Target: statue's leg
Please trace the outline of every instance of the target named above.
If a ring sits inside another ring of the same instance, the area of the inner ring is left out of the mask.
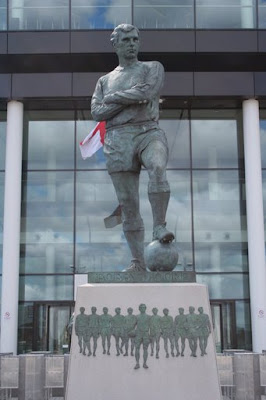
[[[155,336],[152,336],[151,339],[151,343],[150,341],[151,347],[151,356],[153,356],[154,352],[154,346],[155,340]]]
[[[181,356],[184,356],[185,344],[186,337],[185,339],[185,337],[181,337],[181,346],[182,344],[181,351]]]
[[[97,343],[97,339],[98,339],[96,335],[94,333],[93,338],[93,356],[96,356]]]
[[[102,338],[102,344],[103,350],[103,354],[106,354],[106,349],[105,345],[106,339],[106,334],[103,332],[101,336]]]
[[[139,339],[136,344],[135,351],[135,356],[136,362],[135,369],[136,369],[140,368],[139,362],[140,356],[140,348],[141,342],[139,342]]]
[[[133,338],[131,338],[131,356],[134,356],[135,343],[135,339]]]
[[[110,355],[111,340],[111,334],[109,334],[111,333],[107,334],[107,354]]]
[[[180,354],[179,347],[179,342],[178,344],[179,338],[179,336],[176,332],[175,339],[176,354],[177,358]]]
[[[152,210],[153,218],[153,240],[159,240],[162,242],[171,242],[174,238],[174,234],[166,229],[166,223],[165,219],[170,196],[170,188],[166,176],[166,168],[168,157],[168,150],[165,144],[159,140],[153,140],[148,145],[141,153],[141,160],[148,172],[149,176],[148,195]]]
[[[156,342],[156,358],[159,358],[160,344],[160,335],[157,335]]]
[[[117,172],[110,175],[115,188],[118,200],[122,210],[123,230],[133,258],[130,266],[128,270],[136,270],[143,271],[145,270],[144,255],[144,228],[142,219],[139,212],[139,174],[132,172]]]
[[[147,338],[143,339],[143,366],[146,370],[148,368],[147,364],[148,354],[148,347],[149,343],[147,343],[147,339],[145,339]]]

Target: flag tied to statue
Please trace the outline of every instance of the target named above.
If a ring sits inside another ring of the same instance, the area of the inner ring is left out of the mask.
[[[102,121],[97,123],[97,124],[94,128],[79,145],[82,157],[85,161],[85,159],[90,157],[102,147],[104,143],[104,138],[106,131],[106,126],[105,121]]]

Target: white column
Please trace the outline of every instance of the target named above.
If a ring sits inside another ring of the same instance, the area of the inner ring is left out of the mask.
[[[1,325],[1,330],[0,351],[17,353],[18,310],[19,274],[20,241],[21,195],[21,179],[22,157],[23,112],[23,104],[16,101],[9,101],[7,108],[7,126],[5,176],[4,215],[3,238],[3,265],[2,288]]]
[[[264,239],[264,220],[263,209],[262,186],[261,159],[260,137],[259,116],[259,104],[257,100],[253,99],[243,101],[243,115],[245,162],[246,190],[247,223],[248,229],[248,244],[249,266],[250,297],[253,346],[253,351],[260,352],[266,348],[266,277]]]

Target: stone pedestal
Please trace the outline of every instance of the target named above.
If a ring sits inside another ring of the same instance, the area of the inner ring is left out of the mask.
[[[142,284],[88,284],[79,287],[76,301],[74,326],[73,330],[66,400],[86,400],[90,398],[94,400],[142,400],[146,399],[159,400],[165,399],[196,400],[221,400],[216,361],[213,334],[208,335],[208,326],[211,319],[208,295],[206,286],[193,283]],[[136,368],[136,349],[139,350],[139,368]],[[182,351],[181,337],[185,344],[184,355],[176,355]],[[110,341],[110,355],[108,355],[108,339],[113,329]],[[102,317],[104,307],[108,308],[106,315]],[[158,309],[157,315],[154,319],[154,307]],[[135,347],[131,356],[131,341]],[[185,317],[178,318],[182,312],[183,307]],[[129,315],[128,307],[133,309],[132,315]],[[154,344],[154,351],[152,357],[152,340]],[[124,354],[128,343],[128,355]],[[144,355],[147,351],[148,355],[145,363]],[[175,337],[173,333],[173,325],[175,330]],[[105,351],[103,345],[103,338],[105,343]]]

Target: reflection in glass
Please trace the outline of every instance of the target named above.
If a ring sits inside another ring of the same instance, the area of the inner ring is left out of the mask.
[[[19,301],[35,301],[42,300],[40,301],[65,300],[73,300],[73,276],[69,275],[53,276],[34,276],[28,275],[30,276],[21,276],[20,278]]]
[[[68,305],[59,305],[41,304],[36,307],[36,326],[34,334],[35,342],[35,351],[49,351],[54,354],[62,354],[64,350],[64,346],[69,345],[69,333],[67,329],[68,324],[71,316],[72,307]]]
[[[163,2],[158,0],[134,0],[134,22],[137,27],[141,29],[190,29],[194,27],[194,11],[193,0],[168,0]]]
[[[132,23],[131,8],[131,0],[96,0],[71,0],[71,21],[72,29],[111,29],[118,25],[122,23]]]
[[[206,284],[208,287],[210,299],[245,299],[249,298],[249,282],[247,274],[197,274],[196,281],[201,284]]]
[[[34,314],[33,307],[33,303],[27,303],[23,304],[19,304],[18,319],[18,354],[28,353],[32,351],[33,349],[33,345],[32,341],[33,337],[33,318]]]
[[[10,0],[9,11],[9,28],[12,30],[60,30],[69,29],[69,0]]]
[[[246,217],[245,202],[243,198],[242,180],[237,170],[230,171],[220,170],[212,170],[208,171],[193,171],[193,194],[194,216],[195,259],[196,271],[239,271],[247,269],[247,246]]]
[[[264,29],[266,28],[266,1],[264,0],[258,0],[258,22],[259,28]]]
[[[24,132],[24,140],[23,159],[26,169],[74,169],[74,117],[73,113],[65,113],[49,112],[32,112],[27,115],[29,119],[28,126],[28,132]],[[68,118],[64,120],[63,118]]]
[[[242,159],[243,148],[238,149],[238,131],[240,124],[239,120],[241,115],[236,111],[222,110],[218,111],[202,110],[197,111],[192,111],[191,113],[192,161],[194,168],[237,168],[239,164],[239,151]]]
[[[161,115],[161,118],[159,124],[166,134],[169,148],[169,158],[167,166],[169,168],[190,168],[190,151],[189,124],[188,115],[186,110],[164,110]]]
[[[0,31],[6,30],[7,28],[7,0],[0,0]]]
[[[223,0],[221,3],[216,0],[196,0],[196,28],[201,29],[251,29],[256,27],[255,19],[255,0]]]
[[[251,323],[250,306],[249,302],[240,301],[236,301],[235,304],[236,309],[235,312],[236,316],[237,340],[237,345],[239,349],[252,350],[252,342],[251,327]]]
[[[23,176],[22,189],[23,196],[22,201],[21,236],[21,272],[39,272],[54,273],[71,272],[69,268],[73,263],[73,220],[74,206],[73,202],[74,196],[74,174],[70,172],[29,172]]]

